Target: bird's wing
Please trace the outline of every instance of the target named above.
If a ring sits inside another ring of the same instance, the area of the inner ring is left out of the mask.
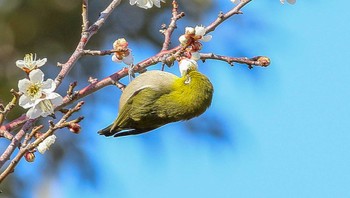
[[[111,131],[116,130],[129,129],[135,127],[137,127],[133,125],[141,120],[145,117],[152,117],[153,112],[152,108],[153,108],[152,104],[162,95],[168,92],[160,92],[151,87],[145,87],[138,90],[131,95],[124,106],[120,109],[119,114],[117,118],[111,127]]]
[[[135,95],[135,92],[139,93],[142,90],[148,88],[152,88],[156,90],[160,88],[169,87],[171,87],[173,82],[178,78],[176,75],[167,72],[156,70],[152,70],[154,71],[148,71],[140,75],[132,81],[130,83],[124,90],[120,98],[119,105],[119,109],[120,111],[129,99],[130,98]]]

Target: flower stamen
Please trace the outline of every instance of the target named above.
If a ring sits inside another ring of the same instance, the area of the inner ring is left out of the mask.
[[[40,98],[41,98],[42,94],[41,95],[41,90],[42,84],[40,83],[35,83],[31,84],[27,89],[26,92],[28,96],[31,96],[29,97],[33,100]]]

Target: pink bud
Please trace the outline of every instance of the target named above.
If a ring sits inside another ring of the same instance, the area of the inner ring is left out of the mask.
[[[27,152],[27,154],[26,152],[24,156],[27,162],[33,162],[35,159],[35,154],[32,152]]]
[[[81,130],[81,126],[77,123],[71,123],[68,127],[71,132],[77,134],[79,134]]]

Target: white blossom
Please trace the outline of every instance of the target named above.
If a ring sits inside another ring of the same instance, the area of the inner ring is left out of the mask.
[[[135,5],[135,3],[138,7],[146,9],[152,8],[153,6],[154,5],[159,8],[161,7],[160,2],[164,2],[165,4],[165,0],[130,0],[130,4],[133,5]]]
[[[26,114],[28,118],[33,119],[41,116],[45,117],[54,113],[54,106],[57,106],[63,103],[63,98],[59,94],[54,92],[56,85],[52,79],[48,79],[44,82],[44,74],[40,69],[35,69],[29,73],[29,79],[25,79],[19,80],[18,85],[19,91],[23,93],[19,99],[19,105],[26,109],[29,109]]]
[[[231,0],[231,2],[236,4],[240,2],[240,0]]]
[[[196,36],[200,36],[202,38],[199,40],[206,42],[210,41],[212,39],[212,35],[204,35],[206,34],[205,27],[203,26],[196,26],[195,29],[195,34]]]
[[[50,135],[52,136],[49,136],[42,142],[37,146],[37,150],[42,154],[44,154],[46,150],[49,150],[49,147],[53,144],[54,144],[56,137],[55,135]]]
[[[179,63],[179,68],[181,75],[182,76],[186,74],[188,70],[188,69],[192,68],[193,69],[197,69],[198,67],[198,65],[196,61],[192,59],[184,58],[186,59],[182,59]]]
[[[17,60],[16,63],[17,67],[18,67],[27,72],[28,73],[33,70],[38,68],[44,65],[47,61],[47,58],[41,59],[36,60],[36,54],[33,56],[32,52],[31,54],[26,54],[23,60]]]
[[[128,43],[126,39],[124,38],[120,38],[113,42],[113,49],[117,51],[112,55],[112,61],[119,63],[123,62],[128,65],[132,65],[134,61],[134,60],[131,49],[128,48]]]

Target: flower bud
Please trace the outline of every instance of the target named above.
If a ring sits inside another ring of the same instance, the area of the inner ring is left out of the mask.
[[[269,66],[271,61],[270,60],[268,57],[262,56],[257,59],[257,60],[261,65],[261,66],[265,67]]]
[[[39,137],[42,135],[44,135],[40,132],[36,132],[34,135],[35,139],[41,138]]]
[[[204,36],[206,32],[205,27],[201,26],[196,26],[195,29],[195,34],[200,36]]]
[[[37,150],[42,154],[44,154],[55,141],[56,137],[55,135],[52,135],[48,137],[42,142],[37,146]]]
[[[181,35],[179,38],[179,43],[180,41],[181,45],[185,45],[188,44],[188,39],[186,35]]]
[[[113,43],[113,48],[117,50],[126,49],[128,48],[128,41],[127,43],[126,39],[122,38],[118,39]]]
[[[24,156],[26,161],[29,162],[33,162],[35,159],[35,154],[32,152],[27,152],[27,154],[26,152]]]
[[[196,34],[195,33],[195,29],[192,27],[186,27],[185,30],[185,34],[192,35]]]
[[[71,123],[68,127],[71,132],[77,134],[79,134],[81,129],[81,128],[80,124],[76,123]]]

